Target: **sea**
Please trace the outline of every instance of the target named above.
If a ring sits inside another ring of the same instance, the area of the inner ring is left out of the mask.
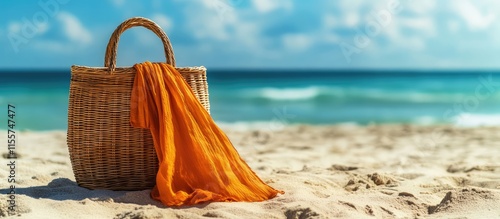
[[[405,70],[278,70],[223,69],[225,70],[208,70],[207,74],[212,117],[220,126],[239,128],[258,128],[279,129],[288,125],[299,124],[321,125],[342,124],[370,125],[375,124],[415,124],[422,125],[449,124],[459,126],[489,126],[500,125],[500,72],[482,70],[478,71],[426,70],[413,71]],[[67,128],[67,117],[70,70],[0,70],[0,129],[7,129],[8,104],[15,106],[16,114],[16,128],[20,130],[63,130]]]

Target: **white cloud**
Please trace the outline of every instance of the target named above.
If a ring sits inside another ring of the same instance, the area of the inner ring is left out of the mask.
[[[228,40],[231,34],[228,29],[240,28],[245,25],[245,22],[239,20],[238,15],[235,10],[221,0],[203,0],[204,4],[204,8],[197,8],[196,6],[188,7],[185,12],[186,22],[186,28],[197,38],[201,40],[209,40],[209,39],[221,41]]]
[[[37,26],[38,30],[38,33],[41,34],[42,34],[48,31],[49,27],[49,26],[48,22],[44,22],[46,23],[42,23]]]
[[[332,30],[338,25],[336,16],[331,14],[318,15],[323,17],[322,27],[305,32],[290,33],[277,36],[269,37],[263,34],[263,28],[268,27],[267,23],[270,17],[276,16],[271,13],[255,17],[256,8],[246,8],[232,7],[221,0],[213,0],[210,4],[209,0],[204,0],[202,6],[206,8],[203,11],[194,7],[188,7],[185,12],[186,22],[184,26],[200,43],[196,48],[206,48],[205,52],[209,53],[222,45],[227,53],[244,53],[254,57],[274,59],[283,59],[283,52],[287,51],[292,52],[299,52],[308,51],[317,45],[331,45],[334,49],[341,38]],[[277,10],[278,7],[287,8],[291,6],[279,6],[259,6],[261,11]],[[359,22],[359,15],[352,15],[350,23]],[[247,19],[252,16],[254,19]],[[221,5],[213,5],[217,3]]]
[[[460,23],[456,21],[449,21],[447,24],[448,30],[452,33],[457,33],[460,29]]]
[[[343,19],[344,23],[345,26],[350,27],[355,27],[359,24],[360,20],[360,17],[358,13],[356,12],[350,12],[345,15]]]
[[[294,3],[289,0],[252,0],[252,3],[255,8],[258,12],[264,13],[271,12],[278,9],[282,9],[289,10],[293,9],[293,4]]]
[[[336,45],[340,43],[341,41],[341,37],[336,34],[328,33],[327,33],[323,35],[323,42],[328,43],[334,45]]]
[[[21,28],[22,24],[18,22],[10,22],[7,29],[9,33],[17,33],[21,32]]]
[[[469,1],[463,0],[457,0],[452,3],[456,12],[460,16],[463,18],[470,30],[482,30],[488,28],[492,24],[495,19],[495,14],[490,12],[488,14],[484,11],[479,10],[476,6]]]
[[[355,28],[360,25],[360,17],[357,13],[351,12],[346,14],[334,16],[335,15],[327,14],[323,15],[322,20],[323,29],[324,28],[329,30],[340,27]]]
[[[389,46],[385,48],[386,50],[397,51],[404,50],[417,51],[421,51],[427,48],[427,40],[431,37],[436,36],[436,29],[432,19],[426,17],[422,17],[412,18],[401,16],[393,20],[393,25],[390,25],[383,29],[380,35],[371,38],[371,42],[377,46],[382,47],[379,46],[380,38],[386,37],[390,42]],[[413,32],[408,33],[409,29]]]
[[[274,10],[276,4],[272,2],[274,1],[262,0],[253,0],[252,2],[255,8],[260,12],[268,12]]]
[[[219,14],[224,13],[227,11],[231,11],[235,8],[234,7],[228,0],[201,0],[198,2],[195,3],[201,3],[201,4],[204,8],[212,10],[216,10]]]
[[[32,44],[32,47],[38,50],[55,52],[56,53],[70,54],[76,49],[83,45],[89,45],[92,41],[92,36],[90,33],[73,14],[66,12],[61,12],[56,15],[56,20],[60,23],[61,31],[66,40],[57,40],[38,38],[34,38],[30,44]],[[44,32],[48,30],[48,25],[39,25],[38,30]],[[11,28],[11,29],[15,30],[19,28],[15,23]]]
[[[322,19],[323,25],[324,28],[328,30],[334,28],[338,26],[338,22],[336,17],[330,14],[325,14]]]
[[[120,7],[124,5],[125,1],[126,0],[110,0],[113,5],[117,7]]]
[[[373,56],[379,55],[379,49],[383,48],[387,51],[397,52],[402,50],[419,51],[423,51],[426,49],[430,39],[438,35],[438,14],[432,11],[436,8],[435,3],[427,0],[423,0],[421,4],[420,2],[400,6],[401,10],[398,14],[391,14],[390,21],[379,26],[380,30],[377,35],[369,37],[371,48],[378,48],[371,50],[365,50],[365,52]],[[366,31],[366,25],[370,22],[380,22],[373,16],[388,10],[388,4],[378,4],[374,2],[370,4],[367,3],[363,5],[370,9],[368,12],[362,12],[363,8],[361,5],[350,6],[346,4],[341,4],[343,7],[352,9],[347,12],[342,11],[340,16],[342,16],[341,22],[341,26],[347,27],[353,30],[357,27],[364,32]],[[357,21],[353,18],[346,18],[350,16],[354,18],[354,15],[348,15],[348,13],[357,14],[368,14],[363,22]],[[342,40],[351,42],[356,35],[348,35]],[[329,23],[324,21],[324,25]],[[332,20],[335,18],[328,18]]]
[[[158,13],[151,16],[151,20],[152,20],[155,22],[165,31],[172,30],[170,29],[174,26],[173,25],[172,19],[163,14]]]
[[[29,32],[30,37],[31,36],[33,32],[33,36],[35,35],[39,35],[43,34],[47,32],[49,28],[49,26],[48,22],[41,23],[37,25],[27,20],[23,23],[15,21],[8,24],[7,30],[9,34],[22,34],[22,31],[26,31]]]
[[[233,7],[238,1],[232,5],[227,4],[222,0],[204,0],[205,4],[194,4],[187,6],[184,12],[185,21],[183,28],[192,36],[197,39],[196,49],[205,49],[202,51],[209,54],[214,52],[214,50],[223,51],[228,54],[246,54],[253,57],[266,58],[282,57],[280,51],[265,45],[277,45],[282,46],[283,44],[280,37],[272,38],[268,38],[262,35],[263,28],[265,28],[268,20],[267,16],[273,16],[271,15],[255,16],[255,9],[247,7]],[[247,19],[251,17],[255,19]]]
[[[397,18],[397,21],[403,28],[408,28],[419,31],[421,33],[425,34],[426,38],[428,36],[434,36],[436,33],[435,21],[434,19],[427,16],[421,16],[423,17],[413,18],[401,18],[403,17]]]
[[[92,40],[92,36],[90,33],[73,14],[66,12],[60,12],[57,17],[58,21],[61,23],[65,36],[70,40],[74,42],[76,42],[84,44],[89,44]]]
[[[406,48],[411,49],[415,51],[422,50],[426,48],[426,43],[424,39],[420,37],[416,36],[410,36],[412,37],[408,37],[401,41],[398,45],[401,48]]]
[[[436,1],[434,0],[419,0],[417,5],[416,2],[414,2],[406,4],[403,10],[408,10],[417,14],[422,15],[427,15],[431,12],[436,8]],[[453,3],[451,4],[454,4],[454,0]]]
[[[308,49],[313,44],[314,40],[314,38],[309,36],[306,34],[287,34],[282,37],[282,39],[283,43],[287,50],[288,49],[294,51],[300,51]]]
[[[208,15],[205,13],[201,12],[195,16],[190,15],[192,18],[189,19],[187,26],[196,38],[201,39],[206,39],[225,40],[229,38],[229,35],[226,27],[227,25],[234,22],[228,21],[233,19],[234,15],[230,15],[226,14],[222,22],[217,16]]]
[[[338,7],[342,10],[340,11],[359,11],[363,4],[365,4],[368,2],[361,0],[341,0],[337,1],[330,1],[333,5],[334,7]],[[369,4],[371,4],[373,3],[371,0]]]

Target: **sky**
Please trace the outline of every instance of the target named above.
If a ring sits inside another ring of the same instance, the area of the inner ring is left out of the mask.
[[[313,1],[293,0],[144,0],[48,0],[28,1],[6,0],[0,3],[0,68],[69,69],[70,65],[103,66],[105,49],[111,33],[125,19],[137,16],[149,18],[162,27],[171,40],[178,66],[205,66],[209,68],[350,69],[500,69],[500,23],[498,19],[500,4],[492,0],[334,0],[317,0]],[[126,31],[120,38],[117,61],[119,66],[128,66],[145,61],[165,61],[161,42],[153,33],[144,28],[133,28]]]

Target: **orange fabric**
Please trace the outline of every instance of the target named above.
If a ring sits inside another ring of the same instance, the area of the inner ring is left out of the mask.
[[[159,161],[159,169],[156,179],[156,184],[151,193],[151,197],[169,206],[190,205],[208,201],[263,201],[274,197],[279,193],[284,193],[268,186],[258,177],[242,159],[224,132],[217,126],[208,113],[197,99],[187,83],[175,68],[168,64],[144,62],[133,66],[137,71],[132,91],[131,104],[131,123],[134,127],[150,129]]]

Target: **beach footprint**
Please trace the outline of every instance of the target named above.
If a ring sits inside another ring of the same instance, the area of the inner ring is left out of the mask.
[[[304,219],[315,218],[319,218],[320,215],[316,212],[311,209],[312,208],[307,207],[303,207],[299,205],[291,208],[288,208],[284,213],[287,219]]]
[[[364,177],[357,174],[352,174],[349,180],[345,186],[343,187],[347,191],[355,191],[376,188],[379,186],[390,187],[395,187],[399,184],[397,180],[387,175],[376,173],[372,173],[374,174],[369,174]]]
[[[22,200],[19,196],[16,196],[15,204],[15,208],[10,208],[8,207],[12,207],[9,202],[10,200],[7,195],[0,197],[0,217],[4,217],[15,216],[20,217],[24,214],[29,213],[33,210],[26,205],[25,206],[26,201]]]

